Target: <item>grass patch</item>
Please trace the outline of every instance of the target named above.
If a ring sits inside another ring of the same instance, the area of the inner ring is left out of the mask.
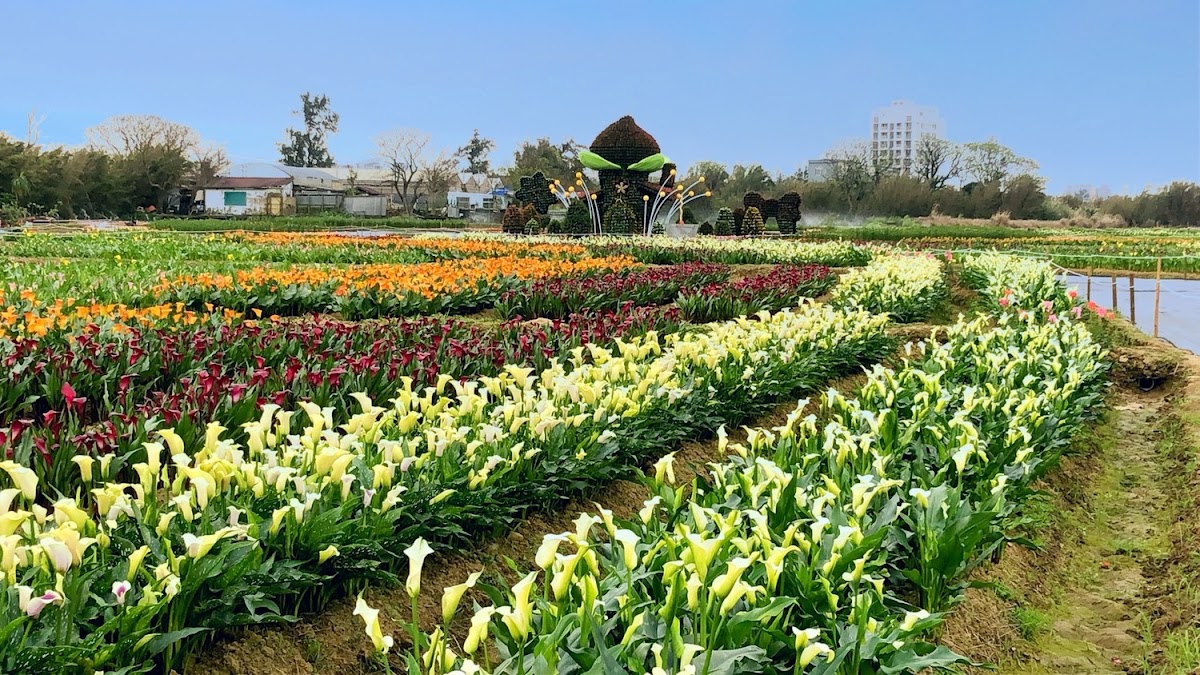
[[[1015,607],[1012,612],[1012,619],[1015,627],[1023,639],[1033,641],[1040,635],[1046,632],[1053,624],[1053,618],[1047,613],[1028,607]]]

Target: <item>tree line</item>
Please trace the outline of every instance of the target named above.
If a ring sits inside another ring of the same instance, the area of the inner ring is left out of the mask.
[[[859,216],[926,216],[934,214],[968,218],[989,218],[1002,213],[1013,219],[1107,218],[1112,224],[1181,226],[1200,225],[1200,185],[1182,182],[1138,195],[1092,199],[1084,194],[1049,197],[1035,161],[1022,157],[993,139],[960,145],[927,134],[916,141],[910,166],[898,167],[889,153],[878,152],[865,140],[847,142],[827,154],[828,176],[809,176],[803,168],[790,175],[770,172],[762,166],[700,161],[689,168],[684,180],[690,183],[702,176],[713,197],[693,204],[699,219],[711,219],[720,207],[738,207],[747,191],[775,197],[789,191],[801,194],[804,213]],[[79,148],[48,148],[38,143],[35,121],[23,141],[0,134],[0,221],[15,222],[33,214],[64,218],[130,217],[141,211],[169,212],[180,189],[199,189],[229,166],[223,149],[184,125],[148,115],[121,115],[86,130],[86,144]],[[583,168],[578,155],[585,147],[571,139],[556,142],[544,137],[519,144],[507,166],[493,168],[490,156],[496,144],[477,130],[456,150],[436,147],[430,135],[417,129],[395,129],[374,138],[379,160],[404,211],[412,214],[418,199],[455,188],[459,171],[503,177],[505,185],[517,186],[520,177],[541,172],[551,179],[571,180]],[[328,140],[338,130],[339,118],[326,95],[302,93],[298,128],[288,127],[278,146],[281,164],[303,167],[334,167]]]
[[[165,210],[180,188],[201,185],[224,170],[227,164],[223,148],[204,142],[192,128],[153,116],[124,115],[110,118],[86,131],[87,144],[79,148],[45,147],[38,143],[34,124],[24,140],[19,140],[0,134],[0,221],[16,222],[30,215],[69,218],[129,217],[139,210]]]

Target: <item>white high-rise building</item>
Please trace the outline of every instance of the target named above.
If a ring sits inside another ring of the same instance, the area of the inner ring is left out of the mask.
[[[944,122],[935,107],[918,105],[904,100],[896,100],[888,107],[877,110],[873,115],[870,140],[872,151],[877,160],[890,160],[890,165],[900,172],[907,174],[912,170],[918,139],[927,134],[944,138]]]

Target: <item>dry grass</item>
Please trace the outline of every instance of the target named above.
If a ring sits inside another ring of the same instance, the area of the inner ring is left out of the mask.
[[[988,219],[978,218],[967,218],[945,215],[935,210],[930,216],[914,218],[919,222],[931,225],[977,226],[992,226],[1009,227],[1015,229],[1043,229],[1059,227],[1064,228],[1102,229],[1126,228],[1128,224],[1121,216],[1110,214],[1086,214],[1078,210],[1069,217],[1053,220],[1013,219],[1008,211],[998,212]]]

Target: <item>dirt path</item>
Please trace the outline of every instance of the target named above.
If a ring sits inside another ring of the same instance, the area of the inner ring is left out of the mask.
[[[1029,662],[1000,670],[1004,673],[1122,673],[1141,670],[1147,651],[1143,609],[1154,566],[1169,550],[1165,527],[1167,497],[1157,448],[1162,435],[1159,422],[1170,412],[1166,393],[1160,389],[1147,393],[1124,390],[1115,399],[1110,420],[1097,436],[1102,470],[1094,482],[1091,514],[1079,514],[1078,547],[1070,553],[1065,570],[1069,586],[1062,590],[1057,603],[1046,612],[1050,623],[1043,634],[1033,636],[1035,649]],[[1017,614],[1029,621],[1030,614]]]

